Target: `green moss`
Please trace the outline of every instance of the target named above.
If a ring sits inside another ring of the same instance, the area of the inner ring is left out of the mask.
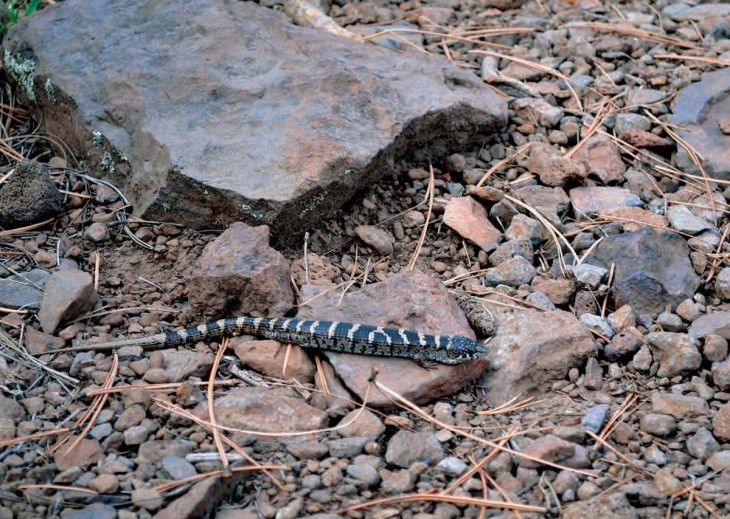
[[[304,219],[307,214],[317,208],[325,199],[325,193],[321,193],[312,197],[309,202],[301,212],[299,216],[300,219]]]
[[[12,54],[9,50],[5,49],[4,54],[4,59],[6,68],[10,74],[25,92],[29,100],[35,102],[36,98],[34,90],[34,85],[36,66],[32,60],[23,58],[22,56]]]
[[[56,104],[57,101],[55,95],[55,90],[50,78],[47,78],[44,84],[45,89],[48,99],[52,102],[50,103]]]

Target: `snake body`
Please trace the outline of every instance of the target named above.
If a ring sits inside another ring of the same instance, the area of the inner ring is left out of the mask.
[[[292,318],[235,317],[220,320],[181,330],[163,333],[151,336],[96,344],[87,344],[55,351],[98,351],[111,350],[127,346],[140,346],[144,348],[162,348],[229,335],[248,334],[287,343],[294,343],[306,348],[361,355],[406,358],[422,363],[458,364],[466,361],[486,359],[487,349],[485,345],[472,338],[460,335],[437,335],[421,333],[413,330],[334,321],[305,320]]]

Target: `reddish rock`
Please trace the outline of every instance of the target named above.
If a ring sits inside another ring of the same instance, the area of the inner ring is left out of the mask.
[[[224,396],[216,398],[214,402],[214,409],[216,420],[220,425],[243,430],[269,433],[276,432],[290,432],[315,430],[325,427],[328,421],[327,414],[308,405],[300,399],[284,396],[265,388],[252,388],[244,387],[231,390]],[[204,419],[208,418],[207,401],[201,403],[195,410],[195,414]]]
[[[337,376],[333,367],[329,362],[323,360],[321,364],[321,373],[314,378],[316,392],[311,397],[310,404],[319,409],[325,410],[330,417],[339,417],[343,416],[351,410],[355,404],[350,393]]]
[[[652,410],[654,413],[670,415],[680,419],[692,418],[699,416],[705,416],[709,414],[709,407],[706,401],[700,397],[667,393],[654,393],[652,396]]]
[[[533,441],[520,451],[524,454],[547,461],[555,463],[560,463],[561,461],[571,457],[575,452],[576,444],[559,438],[549,434]],[[522,457],[517,457],[516,460],[521,467],[528,468],[537,468],[543,466],[541,463]]]
[[[697,371],[702,361],[702,357],[697,347],[696,341],[686,334],[667,332],[652,332],[647,335],[647,340],[651,346],[654,360],[659,362],[660,366],[657,375],[661,377],[673,377],[677,375],[690,375]]]
[[[714,384],[722,391],[727,391],[730,387],[730,359],[712,363],[711,370]]]
[[[372,225],[362,225],[356,227],[354,230],[358,237],[366,244],[372,247],[378,254],[386,256],[392,254],[394,249],[393,246],[395,239],[391,234],[384,230]]]
[[[45,333],[53,333],[59,324],[66,322],[83,314],[92,308],[97,297],[92,276],[84,272],[72,270],[60,270],[53,273],[46,282],[38,316],[42,328]]]
[[[638,207],[624,206],[618,206],[604,209],[599,212],[599,216],[622,224],[625,232],[631,232],[639,229],[643,227],[668,227],[668,223],[665,217]]]
[[[285,345],[273,340],[264,340],[252,341],[239,337],[235,337],[230,340],[230,346],[241,361],[255,370],[271,377],[288,380],[295,379],[303,383],[312,383],[316,368],[304,350],[296,345]],[[290,349],[285,367],[284,361],[287,356],[287,349]]]
[[[718,440],[722,442],[730,442],[730,403],[723,404],[713,418],[713,428],[712,432],[715,437]]]
[[[223,501],[245,480],[250,477],[250,472],[237,471],[224,476],[211,476],[195,483],[179,497],[171,502],[165,504],[164,508],[155,514],[155,519],[191,519],[211,516]]]
[[[184,380],[190,376],[203,377],[207,377],[210,373],[215,357],[213,353],[207,353],[185,349],[181,350],[175,350],[169,349],[160,351],[164,362],[164,369],[168,376],[168,382],[176,382]]]
[[[32,355],[42,355],[47,350],[56,349],[64,347],[66,343],[64,339],[51,335],[40,332],[31,327],[26,327],[24,336],[25,340],[25,346]]]
[[[535,290],[545,294],[554,305],[563,305],[569,303],[576,290],[576,283],[574,279],[564,278],[552,279],[541,276],[537,276],[532,280],[532,285]]]
[[[558,154],[557,150],[546,144],[539,143],[532,146],[530,150],[530,154],[527,169],[532,173],[538,175],[541,181],[548,186],[563,186],[566,182],[580,180],[586,177],[587,171],[582,163],[576,160],[564,157]]]
[[[70,436],[65,444],[54,453],[54,460],[59,470],[63,471],[72,467],[77,467],[84,469],[104,458],[104,451],[97,440],[83,439],[73,449],[71,448],[78,437]]]
[[[237,315],[278,316],[285,314],[292,307],[294,298],[290,283],[290,267],[283,255],[269,246],[269,228],[265,226],[251,227],[240,222],[234,224],[215,240],[206,246],[199,260],[199,267],[189,283],[189,299],[192,321],[195,317],[209,320]]]
[[[501,234],[488,219],[487,211],[470,196],[453,198],[446,204],[443,222],[463,237],[473,242],[486,252],[494,250],[499,242]]]
[[[614,183],[623,180],[623,176],[626,169],[617,146],[609,137],[599,134],[595,134],[586,141],[581,147],[575,157],[583,162],[589,174],[594,174],[599,177],[603,183]]]
[[[124,191],[138,215],[206,228],[221,228],[243,219],[253,224],[267,223],[280,234],[299,237],[299,232],[393,170],[393,165],[415,152],[422,163],[429,154],[436,160],[480,142],[506,122],[506,102],[470,71],[462,70],[446,61],[350,40],[324,31],[295,26],[285,14],[251,2],[198,1],[194,3],[101,0],[93,3],[65,2],[18,27],[3,41],[15,63],[27,58],[37,75],[23,84],[44,130],[60,137],[78,156],[88,160],[89,168],[106,176]],[[100,27],[113,27],[114,38],[99,39]],[[23,52],[33,49],[32,62]]]
[[[485,306],[495,316],[496,334],[489,343],[490,369],[480,378],[479,384],[489,389],[487,397],[492,404],[499,405],[518,395],[545,388],[555,381],[564,379],[571,368],[582,368],[589,357],[596,355],[596,349],[592,335],[584,325],[572,314],[559,310],[544,312],[522,309],[518,310],[485,302]]]
[[[461,310],[443,285],[437,280],[419,271],[402,271],[384,282],[367,285],[364,289],[348,292],[342,299],[340,293],[332,291],[315,298],[321,291],[315,287],[304,287],[302,291],[304,302],[297,317],[307,319],[323,319],[393,327],[402,327],[435,334],[458,334],[474,337]],[[413,361],[395,358],[353,355],[324,352],[348,388],[362,399],[374,369],[378,371],[378,381],[406,398],[417,403],[424,403],[454,392],[477,377],[486,367],[486,361],[473,361],[451,366],[439,364],[433,369],[425,369]],[[369,403],[376,406],[392,406],[392,400],[374,390],[370,396]]]
[[[653,133],[640,129],[630,129],[624,131],[619,135],[619,139],[623,140],[628,144],[637,148],[654,149],[659,151],[672,149],[674,147],[674,143],[667,139],[660,137]]]

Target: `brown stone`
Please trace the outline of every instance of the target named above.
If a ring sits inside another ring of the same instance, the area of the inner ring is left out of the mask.
[[[312,382],[316,369],[313,362],[309,358],[305,350],[296,345],[285,345],[273,340],[266,340],[252,341],[237,337],[230,339],[230,346],[241,361],[252,368],[268,376],[281,379],[294,379],[304,383]]]
[[[589,357],[596,355],[596,349],[592,335],[575,316],[560,310],[545,312],[523,309],[518,310],[485,302],[487,309],[495,316],[496,334],[489,343],[489,352],[490,367],[479,380],[479,384],[487,388],[490,403],[499,405],[521,394],[543,389],[551,383],[563,379],[571,368],[582,368]]]
[[[315,287],[302,287],[303,302],[298,317],[306,319],[321,319],[414,329],[425,333],[444,334],[458,334],[474,337],[461,310],[443,285],[437,280],[419,271],[400,272],[384,282],[368,285],[363,289],[349,292],[342,297],[340,293],[332,291],[315,298],[321,291]],[[432,369],[425,369],[413,361],[396,358],[352,355],[324,352],[348,388],[362,399],[368,386],[373,371],[377,369],[379,382],[415,403],[423,403],[454,392],[477,377],[486,367],[486,361],[475,361],[454,365],[438,365]],[[392,400],[377,391],[371,391],[368,403],[377,406],[393,406]]]
[[[570,181],[583,179],[587,175],[587,171],[582,163],[576,160],[563,157],[556,152],[558,151],[546,144],[536,144],[531,147],[527,169],[532,173],[538,175],[541,181],[548,186],[561,186]]]
[[[299,232],[389,172],[407,155],[422,163],[431,155],[435,161],[480,142],[506,121],[506,100],[497,95],[474,74],[442,60],[351,40],[324,31],[295,26],[285,14],[251,2],[224,2],[209,0],[181,4],[172,0],[115,2],[103,0],[87,6],[82,2],[63,2],[40,17],[30,17],[4,41],[12,58],[2,61],[16,72],[23,62],[25,49],[33,49],[32,63],[37,75],[23,91],[37,111],[44,130],[59,137],[94,170],[123,189],[138,216],[207,228],[223,228],[236,221],[271,225],[276,234],[300,238]],[[114,38],[98,38],[99,27],[113,27]],[[95,42],[81,50],[77,42]]]
[[[623,131],[619,136],[619,139],[624,141],[630,145],[638,148],[655,149],[659,150],[670,149],[674,147],[673,142],[669,140],[647,131],[636,128]]]
[[[651,227],[664,228],[669,227],[665,217],[638,207],[624,206],[618,206],[604,209],[599,212],[599,216],[622,224],[625,232],[631,232],[637,230],[642,227]]]
[[[730,403],[723,404],[713,418],[713,428],[712,432],[716,439],[722,442],[730,442]]]
[[[553,279],[540,276],[536,276],[532,281],[532,285],[535,290],[545,294],[552,303],[556,305],[563,305],[569,303],[576,290],[576,283],[574,279],[564,278]]]
[[[580,147],[579,151],[576,155],[576,159],[581,160],[584,164],[589,174],[595,174],[604,183],[618,182],[623,179],[623,175],[626,169],[617,146],[608,136],[597,134],[591,137]]]
[[[522,453],[529,456],[554,463],[558,463],[562,460],[569,458],[575,453],[576,444],[559,438],[549,434],[535,440],[521,450]],[[519,465],[525,468],[537,468],[542,466],[541,463],[519,456],[515,459]]]
[[[74,448],[73,445],[77,438],[76,436],[70,436],[67,442],[59,449],[54,453],[54,460],[59,470],[63,471],[72,467],[79,467],[84,469],[104,458],[104,452],[98,441],[89,439],[82,439]]]
[[[447,203],[443,222],[463,237],[471,241],[487,252],[494,250],[499,242],[501,234],[488,219],[487,211],[470,196],[453,198]]]
[[[626,189],[616,187],[590,186],[574,188],[570,190],[569,194],[573,208],[579,218],[583,218],[587,215],[597,214],[608,209],[624,206],[642,207],[643,203],[639,197]]]
[[[267,226],[252,227],[236,222],[215,240],[206,246],[199,260],[199,267],[190,282],[189,301],[192,315],[209,320],[237,315],[274,316],[283,315],[292,308],[294,298],[290,283],[290,265],[283,255],[269,246],[269,230]]]
[[[85,272],[70,270],[61,270],[53,273],[46,282],[38,316],[43,331],[49,334],[54,332],[58,325],[81,315],[92,308],[96,300],[96,293],[92,276]]]

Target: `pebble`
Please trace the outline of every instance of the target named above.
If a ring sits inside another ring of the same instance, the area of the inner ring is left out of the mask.
[[[643,432],[657,436],[667,436],[676,430],[676,421],[672,416],[663,414],[651,413],[647,413],[642,416],[640,422],[640,427]]]
[[[601,429],[605,421],[609,408],[609,404],[600,404],[592,406],[588,409],[581,420],[581,427],[585,430],[595,433],[598,433]]]
[[[368,225],[363,225],[355,228],[355,232],[362,241],[373,248],[379,254],[385,256],[392,254],[394,250],[394,239],[392,235],[386,231],[377,227]]]
[[[107,225],[103,223],[93,223],[84,231],[84,237],[89,240],[95,243],[102,243],[110,238],[110,233]]]
[[[704,428],[699,428],[691,438],[687,440],[687,450],[692,456],[701,460],[705,460],[720,450],[720,445],[710,431]]]
[[[392,437],[388,443],[385,458],[388,463],[401,467],[406,468],[410,467],[414,462],[423,462],[429,464],[436,464],[443,459],[444,455],[443,449],[433,433],[429,432],[413,432],[401,430]]]
[[[730,389],[730,359],[719,361],[713,363],[711,369],[713,381],[716,386],[722,391]]]

